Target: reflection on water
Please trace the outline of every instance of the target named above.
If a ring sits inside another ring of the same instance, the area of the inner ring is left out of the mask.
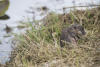
[[[45,13],[45,14],[51,11],[54,11],[58,13],[62,13],[63,12],[62,8],[65,7],[73,6],[73,2],[72,4],[73,0],[10,0],[10,5],[9,9],[6,14],[10,16],[10,19],[8,20],[0,20],[0,62],[4,63],[5,61],[9,60],[10,51],[12,50],[11,45],[12,45],[11,40],[14,36],[11,34],[12,33],[15,33],[22,32],[22,30],[17,29],[17,25],[20,23],[18,21],[22,20],[25,21],[25,18],[30,17],[30,18],[34,15],[30,14],[28,13],[30,12],[34,13],[35,19],[40,19],[46,15],[42,16],[40,16],[41,14],[41,12],[36,9],[42,6],[43,7],[42,10],[49,8],[47,9],[49,9],[48,12]],[[96,3],[97,4],[99,0],[92,1],[90,0],[77,0],[79,1],[75,0],[77,1],[74,3],[74,5],[87,5],[93,3],[91,4],[95,3],[94,4]],[[5,29],[8,27],[5,25],[8,25],[11,29],[12,27],[12,31],[13,32],[9,33],[6,33]],[[8,35],[9,35],[8,37],[4,37]],[[26,11],[29,10],[31,11]],[[47,7],[44,7],[45,6]]]

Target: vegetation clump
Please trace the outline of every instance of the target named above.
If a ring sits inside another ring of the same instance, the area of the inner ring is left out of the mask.
[[[41,22],[43,22],[40,26],[37,21],[35,24],[37,25],[32,25],[30,22],[29,26],[31,29],[21,35],[17,35],[15,39],[16,39],[15,45],[17,45],[17,46],[12,53],[11,58],[11,59],[7,64],[8,67],[48,67],[68,67],[96,67],[100,66],[100,46],[100,11],[100,7],[99,7],[88,10],[83,11],[79,10],[71,11],[70,13],[66,14],[59,14],[51,13],[44,18]],[[75,22],[82,25],[85,29],[87,34],[86,33],[85,37],[79,40],[78,41],[78,46],[74,48],[75,47],[70,48],[66,47],[66,46],[62,48],[60,46],[60,40],[61,30],[64,28],[69,26],[74,23]]]

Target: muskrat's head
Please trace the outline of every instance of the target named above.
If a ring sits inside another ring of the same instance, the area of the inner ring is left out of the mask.
[[[73,24],[72,26],[73,32],[74,32],[78,35],[85,35],[86,33],[83,26],[82,26],[78,24]]]

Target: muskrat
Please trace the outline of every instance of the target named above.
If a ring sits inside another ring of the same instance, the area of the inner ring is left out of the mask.
[[[60,38],[60,46],[62,47],[67,43],[73,44],[77,44],[78,39],[80,39],[80,36],[87,34],[86,33],[82,25],[78,24],[74,24],[68,27],[69,28],[64,28],[61,33]]]

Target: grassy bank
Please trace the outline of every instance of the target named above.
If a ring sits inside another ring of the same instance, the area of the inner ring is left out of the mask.
[[[96,67],[96,66],[98,67],[100,63],[100,28],[100,8],[98,7],[99,8],[94,8],[90,10],[80,11],[79,10],[71,11],[70,13],[66,14],[61,14],[51,13],[48,15],[40,22],[43,24],[39,25],[39,22],[35,21],[35,25],[34,25],[31,23],[28,24],[31,29],[32,30],[27,30],[27,32],[20,35],[16,35],[15,40],[16,40],[15,45],[16,46],[17,44],[17,46],[12,53],[11,58],[11,59],[7,64],[6,66],[9,67],[48,67],[46,66],[53,67]],[[69,49],[68,47],[61,48],[59,45],[59,39],[61,32],[62,29],[69,26],[74,23],[78,23],[82,25],[85,29],[86,33],[87,33],[85,37],[84,37],[78,41],[78,47],[73,47]]]

